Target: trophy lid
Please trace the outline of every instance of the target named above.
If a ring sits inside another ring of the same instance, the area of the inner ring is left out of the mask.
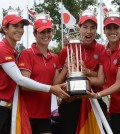
[[[78,25],[68,25],[64,30],[65,36],[68,40],[68,43],[71,44],[76,43],[80,43],[80,29]]]

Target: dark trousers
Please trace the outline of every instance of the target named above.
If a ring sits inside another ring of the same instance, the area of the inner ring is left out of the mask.
[[[51,119],[50,118],[48,119],[44,119],[34,118],[30,118],[30,122],[32,130],[32,134],[38,134],[47,133],[52,131],[51,128],[52,130],[51,125]]]
[[[61,130],[62,128],[61,132],[62,130],[61,134],[76,134],[76,131],[79,117],[81,104],[81,99],[77,99],[79,100],[75,100],[71,102],[67,102],[63,101],[61,105],[59,107],[59,112],[60,120]],[[107,110],[107,107],[105,103],[104,103],[102,99],[99,99],[98,101],[102,109],[102,110],[106,117]]]
[[[80,110],[81,103],[81,99],[77,100],[75,100],[71,102],[67,102],[63,101],[61,105],[60,104],[59,109],[60,123],[62,131],[61,134],[75,134],[78,122]]]
[[[111,113],[110,118],[110,122],[109,120],[111,128],[113,132],[113,134],[120,134],[120,114],[115,113]]]
[[[0,107],[0,134],[10,134],[11,122],[11,112],[10,108],[5,107],[1,106]]]

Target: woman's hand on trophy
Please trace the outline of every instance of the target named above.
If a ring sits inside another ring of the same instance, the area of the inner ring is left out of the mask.
[[[88,96],[90,97],[88,98],[94,98],[99,99],[100,98],[99,95],[100,97],[99,93],[97,93],[86,91]]]
[[[68,58],[66,58],[64,66],[67,70],[68,68]]]
[[[79,63],[80,67],[81,70],[84,75],[89,76],[91,72],[91,70],[85,66],[84,61],[80,61]]]
[[[65,83],[61,83],[63,84],[55,85],[51,86],[50,91],[50,92],[59,97],[63,99],[71,97],[69,96],[70,95],[66,93],[66,84]]]
[[[70,72],[75,71],[77,71],[76,62],[75,54],[73,52],[72,57],[70,54],[69,58],[67,57],[65,61],[64,67],[66,67]]]
[[[82,73],[86,75],[87,76],[89,76],[91,72],[91,70],[85,67],[82,68]]]

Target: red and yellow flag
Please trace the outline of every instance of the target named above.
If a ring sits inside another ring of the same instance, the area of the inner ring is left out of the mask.
[[[89,99],[83,98],[82,100],[81,113],[80,111],[79,121],[76,134],[101,134],[100,126],[99,126],[95,115]],[[104,133],[105,132],[101,133],[104,134]],[[102,124],[101,125],[102,127]]]
[[[12,117],[11,130],[11,134],[32,134],[31,126],[30,125],[29,118],[26,108],[24,101],[22,97],[18,88],[19,87],[17,87],[14,95],[12,107]]]

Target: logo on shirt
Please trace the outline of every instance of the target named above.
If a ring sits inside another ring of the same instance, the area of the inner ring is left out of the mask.
[[[96,54],[95,53],[93,57],[95,58],[93,59],[98,59],[98,55]]]
[[[5,60],[11,60],[13,58],[9,56],[10,57],[5,57]]]
[[[25,64],[24,63],[20,63],[19,66],[24,66]]]
[[[116,65],[118,61],[117,59],[114,59],[113,64]]]
[[[54,62],[53,65],[54,69],[56,69],[56,64]]]

